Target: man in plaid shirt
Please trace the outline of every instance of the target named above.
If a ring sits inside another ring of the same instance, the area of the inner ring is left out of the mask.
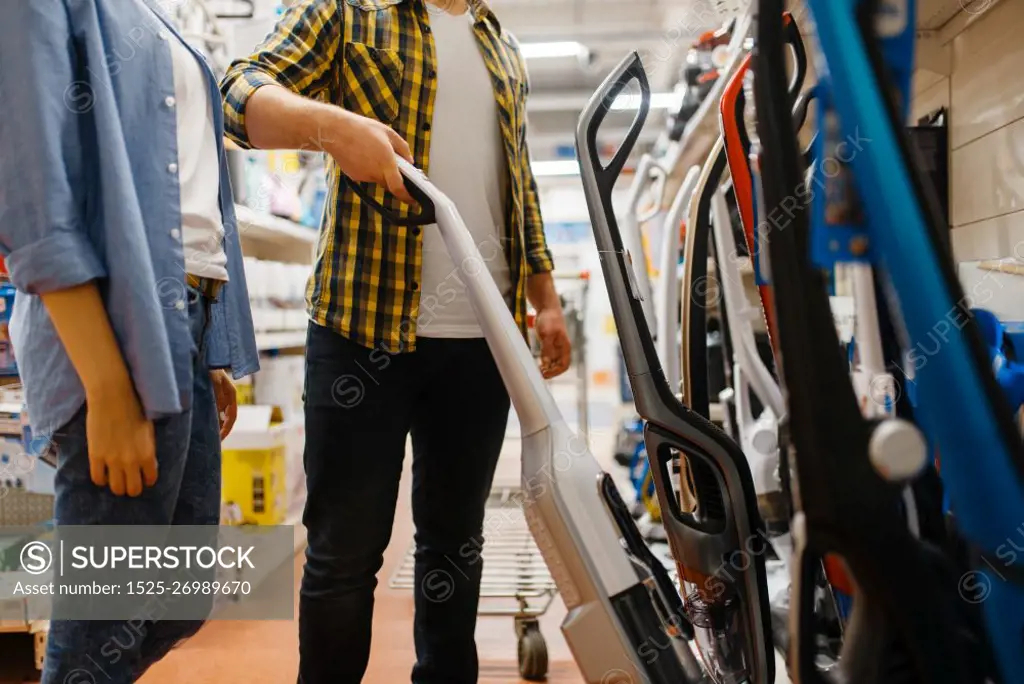
[[[305,464],[309,491],[304,517],[309,542],[300,598],[300,683],[339,684],[361,681],[368,660],[376,579],[391,532],[407,438],[412,434],[413,512],[416,526],[415,683],[476,683],[478,671],[474,634],[481,574],[480,547],[485,505],[507,425],[509,399],[458,274],[435,229],[394,226],[359,200],[350,183],[375,183],[376,199],[399,211],[410,211],[408,195],[394,158],[395,152],[420,167],[456,203],[524,334],[528,300],[537,311],[535,327],[542,345],[542,372],[550,378],[567,370],[571,348],[555,286],[526,141],[527,73],[517,42],[481,0],[301,0],[286,11],[275,29],[251,56],[233,64],[222,85],[228,135],[242,147],[320,149],[328,154],[329,192],[314,272],[306,291],[311,322],[307,339]]]

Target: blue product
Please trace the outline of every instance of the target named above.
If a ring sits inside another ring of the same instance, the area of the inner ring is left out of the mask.
[[[977,554],[974,570],[989,589],[982,607],[997,660],[1007,681],[1019,681],[1024,665],[1021,635],[1024,630],[1024,585],[1021,565],[999,557],[999,552],[1024,516],[1024,457],[1013,416],[984,356],[986,350],[959,303],[965,300],[954,270],[940,244],[909,162],[906,141],[900,137],[908,101],[906,84],[912,64],[916,5],[908,0],[888,3],[894,11],[879,24],[888,29],[876,39],[902,100],[893,112],[881,87],[856,12],[860,3],[853,0],[809,0],[831,79],[839,85],[831,93],[843,137],[870,141],[849,161],[855,175],[872,249],[889,280],[902,317],[911,356],[926,357],[924,363],[915,363],[916,417],[930,442],[940,446],[942,478],[956,512],[958,527]],[[928,343],[938,324],[947,320],[966,333],[948,336],[940,346]]]

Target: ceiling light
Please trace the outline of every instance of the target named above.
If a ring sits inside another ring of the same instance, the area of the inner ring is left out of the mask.
[[[580,174],[578,161],[574,160],[557,160],[553,161],[538,161],[531,164],[534,176],[539,177],[576,176]]]
[[[530,43],[520,44],[521,53],[524,58],[531,59],[558,58],[563,57],[585,57],[588,52],[587,48],[579,42],[566,41],[565,42]]]
[[[651,95],[650,104],[650,109],[667,109],[674,110],[679,108],[681,104],[681,95],[670,92],[664,93],[655,93]],[[617,97],[612,104],[611,110],[635,110],[639,108],[640,103],[640,99],[639,95],[631,94],[624,94]]]

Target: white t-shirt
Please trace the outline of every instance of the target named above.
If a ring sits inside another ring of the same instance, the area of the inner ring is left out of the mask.
[[[220,204],[220,165],[210,97],[205,73],[196,58],[182,42],[172,37],[170,43],[174,74],[175,96],[164,101],[165,106],[176,107],[178,142],[178,169],[182,224],[181,231],[186,272],[193,275],[223,281],[228,281],[227,259],[223,244],[224,232]]]
[[[430,17],[436,52],[437,85],[430,143],[429,176],[432,182],[453,201],[477,244],[485,264],[507,301],[511,300],[512,283],[506,256],[506,203],[508,196],[508,171],[499,122],[499,112],[490,75],[473,32],[471,13],[455,16],[440,12],[431,12]],[[483,335],[467,293],[461,273],[452,260],[435,225],[423,228],[421,295],[416,335],[429,338],[477,338]]]

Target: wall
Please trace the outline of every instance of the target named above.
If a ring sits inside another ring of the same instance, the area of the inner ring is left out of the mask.
[[[1004,0],[983,4],[984,11],[962,12],[936,33],[932,46],[923,45],[917,59],[920,67],[915,75],[911,122],[939,107],[949,107],[950,117],[951,174],[950,179],[952,239],[954,255],[958,262],[1024,255],[1024,67],[1024,44],[1019,37],[1024,27],[1024,1]]]

